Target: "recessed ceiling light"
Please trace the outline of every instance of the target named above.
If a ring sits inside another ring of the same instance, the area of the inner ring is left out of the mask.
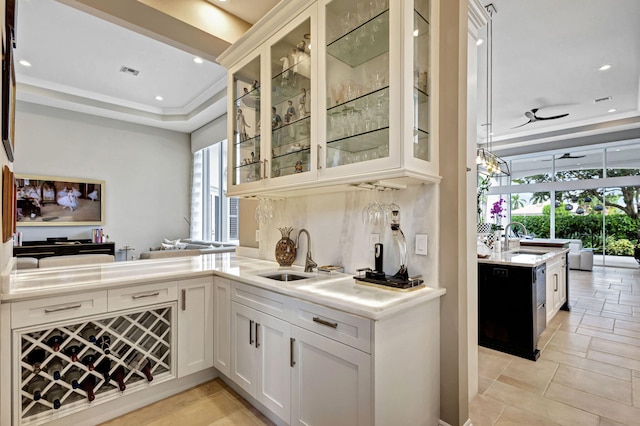
[[[621,150],[618,148],[614,150],[617,152],[618,152]]]
[[[193,58],[193,61],[198,64],[202,64],[204,61],[201,57],[197,57],[197,56]]]
[[[610,109],[607,111],[610,113],[616,112],[618,110],[614,108]]]
[[[19,64],[26,67],[30,67],[31,65],[31,63],[25,60],[21,60],[20,59]]]
[[[481,39],[481,38],[477,40],[476,45],[479,46],[484,43],[484,39]]]
[[[600,71],[604,71],[609,69],[613,66],[609,64],[605,64],[603,65],[599,68]]]
[[[163,100],[163,97],[159,95],[155,97],[156,100],[161,101]]]

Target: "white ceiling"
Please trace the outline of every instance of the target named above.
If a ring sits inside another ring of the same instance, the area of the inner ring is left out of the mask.
[[[496,149],[531,149],[532,141],[547,141],[559,146],[572,135],[591,135],[620,129],[633,137],[640,126],[640,24],[640,0],[617,0],[610,2],[591,0],[492,0],[498,11],[493,18],[493,144]],[[193,131],[225,111],[224,90],[226,71],[213,62],[194,63],[190,54],[52,0],[19,0],[16,60],[27,59],[33,66],[26,68],[16,64],[19,100],[45,104],[185,132]],[[278,0],[233,0],[227,4],[206,0],[252,24],[277,4]],[[565,113],[571,114],[563,119],[536,122],[516,129],[511,128],[527,122],[524,112],[539,107],[538,116],[547,116]],[[122,65],[140,70],[139,77],[134,77],[118,72]],[[480,72],[484,69],[484,46],[479,46]],[[609,71],[597,71],[605,62],[613,66]],[[594,99],[611,96],[611,101],[594,103]],[[164,101],[155,100],[156,95],[163,95]],[[487,121],[481,113],[479,124]],[[612,108],[618,109],[614,114],[606,112]]]
[[[531,150],[531,142],[552,142],[558,147],[558,141],[572,138],[578,135],[593,135],[613,129],[637,129],[640,125],[639,115],[640,51],[640,0],[618,0],[606,2],[594,0],[491,0],[497,11],[493,17],[493,144],[498,149],[520,146],[524,150]],[[569,116],[555,120],[539,121],[513,129],[529,120],[523,114],[533,108],[540,108],[536,115],[545,117],[569,113]],[[486,44],[478,47],[482,71],[486,65],[484,59]],[[611,64],[611,69],[604,71],[597,70],[603,64]],[[610,101],[595,103],[595,99],[610,97]],[[488,122],[481,113],[478,124]],[[578,143],[588,143],[585,138]],[[605,141],[601,138],[593,143]]]
[[[201,64],[196,64],[191,54],[53,0],[18,0],[17,46],[14,52],[18,100],[31,102],[184,132],[190,132],[202,126],[226,111],[226,70],[217,64],[206,60]],[[139,76],[134,76],[120,72],[122,66],[140,70]],[[20,66],[17,62],[24,59],[31,63],[31,67]],[[162,95],[163,101],[154,99]],[[275,3],[271,0],[260,3]]]

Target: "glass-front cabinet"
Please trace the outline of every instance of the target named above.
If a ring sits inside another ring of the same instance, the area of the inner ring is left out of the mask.
[[[229,146],[231,182],[234,186],[255,182],[263,179],[261,153],[260,116],[261,109],[260,66],[260,56],[257,56],[241,66],[238,70],[232,73],[232,111],[227,112],[233,117],[232,142]]]
[[[233,129],[234,149],[230,157],[234,168],[230,180],[229,195],[247,195],[371,181],[378,179],[408,178],[419,181],[438,181],[436,111],[430,106],[436,104],[437,70],[432,67],[432,58],[437,58],[437,31],[430,18],[437,15],[437,0],[394,1],[384,0],[319,0],[309,6],[309,0],[291,0],[281,3],[218,59],[233,74]],[[271,123],[271,129],[260,134],[260,121]]]
[[[383,0],[368,1],[362,0],[353,1],[335,0],[326,4],[325,17],[326,50],[325,57],[326,87],[326,168],[332,168],[389,157],[390,139],[390,99],[389,79],[390,75],[389,26],[389,11],[387,2]]]
[[[281,35],[270,47],[271,79],[270,117],[271,123],[270,178],[274,179],[296,174],[308,174],[312,169],[312,106],[311,101],[313,89],[312,84],[312,59],[311,50],[312,44],[311,19],[309,16],[300,23],[294,22],[294,28],[286,28]]]

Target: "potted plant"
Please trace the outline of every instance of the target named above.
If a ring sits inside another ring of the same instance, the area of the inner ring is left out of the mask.
[[[491,177],[480,174],[478,174],[477,202],[477,233],[488,233],[492,231],[492,224],[484,223],[483,206],[486,201],[486,194],[490,187],[491,183]]]

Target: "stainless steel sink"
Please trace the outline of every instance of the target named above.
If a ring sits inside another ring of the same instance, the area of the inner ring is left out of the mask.
[[[279,273],[273,273],[261,275],[262,277],[278,281],[286,282],[291,281],[301,280],[310,278],[310,277],[292,273],[284,272]]]

